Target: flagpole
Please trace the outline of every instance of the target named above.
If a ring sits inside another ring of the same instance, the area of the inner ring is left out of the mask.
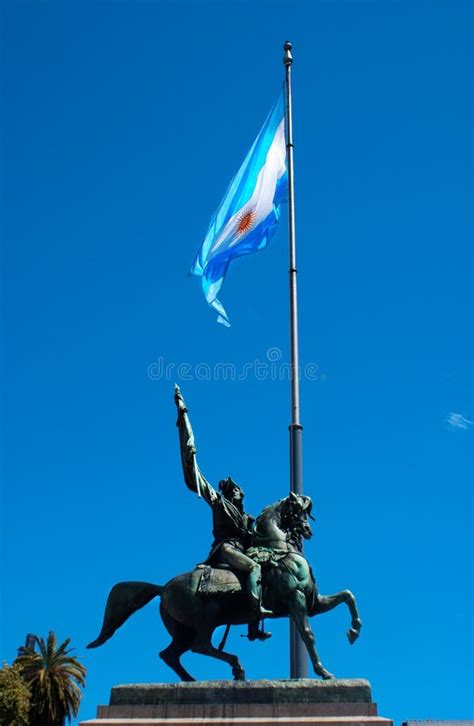
[[[297,494],[303,494],[302,459],[302,434],[303,428],[300,421],[300,398],[299,385],[300,381],[298,326],[296,250],[294,187],[293,143],[291,69],[293,58],[291,52],[292,44],[287,40],[284,45],[285,52],[283,60],[286,72],[285,80],[286,98],[286,142],[288,173],[288,188],[289,192],[288,207],[289,231],[289,290],[290,312],[290,359],[291,381],[291,423],[289,427],[290,435],[290,490]],[[290,670],[291,678],[302,678],[307,677],[307,668],[308,658],[306,648],[292,620],[290,620]]]

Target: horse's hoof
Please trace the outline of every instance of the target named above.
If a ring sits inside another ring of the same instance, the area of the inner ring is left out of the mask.
[[[326,680],[335,679],[335,675],[330,673],[330,672],[324,670],[320,675],[321,675],[322,679]]]
[[[356,641],[359,636],[359,632],[352,628],[351,629],[347,631],[347,637],[351,645]]]
[[[315,666],[314,665],[314,670],[315,674],[323,679],[327,680],[328,679],[333,679],[336,677],[328,671],[323,667],[321,663],[320,663]]]

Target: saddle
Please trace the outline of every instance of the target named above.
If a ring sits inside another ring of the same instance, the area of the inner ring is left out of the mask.
[[[236,594],[242,592],[242,586],[237,576],[226,566],[212,567],[208,565],[198,565],[196,569],[201,572],[197,592],[202,595],[213,595],[217,593]]]
[[[201,572],[198,585],[197,592],[203,595],[213,595],[217,593],[239,593],[243,591],[242,583],[236,574],[231,570],[227,564],[221,563],[213,567],[206,564],[200,564],[196,566],[196,570]],[[265,566],[276,565],[288,555],[288,549],[274,549],[263,546],[253,546],[247,550],[246,554],[259,564],[264,567],[263,578],[263,585],[265,588]]]

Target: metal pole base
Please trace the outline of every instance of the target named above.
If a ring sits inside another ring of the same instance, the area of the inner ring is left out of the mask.
[[[303,430],[301,425],[297,424],[289,425],[290,441],[291,491],[297,494],[303,494],[302,469],[302,436]],[[290,619],[290,678],[304,678],[308,677],[308,656],[306,647],[294,623]]]
[[[293,621],[290,619],[290,652],[291,656],[290,673],[290,677],[294,679],[308,678],[308,656],[305,644],[301,638]]]

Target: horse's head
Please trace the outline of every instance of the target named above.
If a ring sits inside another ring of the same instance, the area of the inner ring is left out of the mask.
[[[289,496],[282,500],[281,519],[281,527],[290,535],[290,540],[301,546],[301,538],[306,539],[310,539],[313,534],[308,518],[314,519],[311,514],[313,504],[311,498],[308,496],[301,495],[291,492]]]
[[[255,525],[257,543],[262,546],[278,547],[290,543],[298,550],[302,550],[302,539],[309,539],[313,533],[307,517],[311,518],[312,501],[310,497],[291,493],[289,496],[265,507],[257,518]]]

